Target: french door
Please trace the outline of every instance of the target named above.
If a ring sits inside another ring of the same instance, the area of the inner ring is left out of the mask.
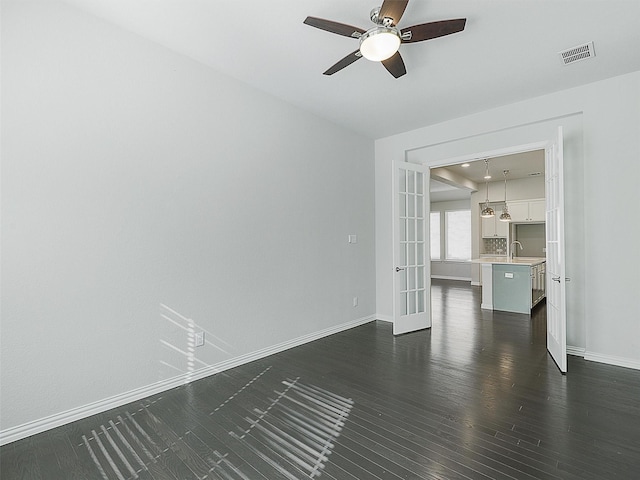
[[[547,329],[547,349],[562,373],[566,373],[567,369],[566,336],[566,283],[569,279],[566,276],[564,233],[564,194],[563,171],[563,129],[559,126],[556,139],[547,148],[545,152],[546,211],[546,261]]]
[[[394,186],[393,190],[394,232],[393,313],[393,334],[397,335],[431,327],[430,296],[430,264],[428,235],[429,225],[428,219],[429,203],[429,170],[427,166],[396,161],[394,165]]]

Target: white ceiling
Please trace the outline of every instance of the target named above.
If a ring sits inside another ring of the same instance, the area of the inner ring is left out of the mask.
[[[159,0],[65,0],[73,5],[210,66],[256,88],[370,138],[380,138],[525,99],[630,72],[640,70],[640,0],[411,0],[400,23],[400,28],[431,21],[464,17],[468,20],[464,32],[420,43],[403,45],[400,50],[409,73],[396,80],[379,64],[362,59],[331,77],[321,73],[349,53],[357,49],[358,41],[304,25],[303,20],[310,15],[366,28],[370,27],[369,13],[381,0]],[[595,58],[563,66],[557,52],[590,41],[594,42]]]
[[[489,158],[488,169],[491,176],[490,182],[503,181],[504,177],[503,171],[508,169],[508,179],[517,179],[528,178],[536,174],[540,174],[544,177],[545,159],[545,154],[544,150],[536,150],[532,151]],[[487,167],[483,159],[467,163],[470,167],[464,167],[460,164],[447,167],[446,168],[470,180],[479,184],[484,184]]]
[[[489,158],[489,173],[492,177],[488,182],[504,182],[504,171],[508,170],[507,179],[512,180],[544,176],[545,168],[545,154],[544,149]],[[472,191],[460,186],[431,179],[430,190],[431,201],[436,202],[469,199]],[[485,183],[486,166],[483,159],[472,162],[468,162],[469,167],[463,167],[462,164],[452,165],[444,168],[454,173],[454,177],[463,177],[483,187]]]

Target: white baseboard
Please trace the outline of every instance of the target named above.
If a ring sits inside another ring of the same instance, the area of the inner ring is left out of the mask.
[[[471,285],[474,286],[482,286],[482,283],[479,281],[471,281]]]
[[[618,366],[639,370],[640,370],[640,360],[614,356],[585,351],[584,354],[584,359],[590,361],[608,364]]]
[[[0,445],[4,445],[86,417],[106,411],[171,389],[191,382],[289,349],[343,331],[368,323],[377,319],[376,315],[371,315],[287,341],[212,365],[168,379],[164,380],[98,401],[0,431]]]
[[[393,323],[393,319],[392,316],[385,315],[381,314],[376,314],[376,319],[382,321]]]
[[[436,279],[452,280],[465,281],[471,282],[471,277],[459,277],[455,276],[437,275],[431,275],[431,278]]]
[[[567,354],[570,355],[575,356],[584,357],[585,353],[585,348],[568,345],[566,346]]]

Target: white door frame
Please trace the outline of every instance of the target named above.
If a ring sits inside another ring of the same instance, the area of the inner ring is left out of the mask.
[[[479,152],[432,162],[423,163],[431,169],[441,167],[449,166],[485,158],[489,158],[528,152],[536,150],[544,150],[552,143],[552,140],[543,141],[520,145],[487,151]]]

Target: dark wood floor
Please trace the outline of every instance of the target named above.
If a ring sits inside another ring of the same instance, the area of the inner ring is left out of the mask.
[[[339,479],[640,479],[640,371],[592,363],[570,356],[568,375],[562,376],[545,350],[545,303],[535,308],[533,316],[481,311],[479,288],[460,282],[433,280],[433,328],[393,338],[390,323],[373,322],[68,425],[5,446],[0,449],[1,479],[300,479],[304,478]]]

